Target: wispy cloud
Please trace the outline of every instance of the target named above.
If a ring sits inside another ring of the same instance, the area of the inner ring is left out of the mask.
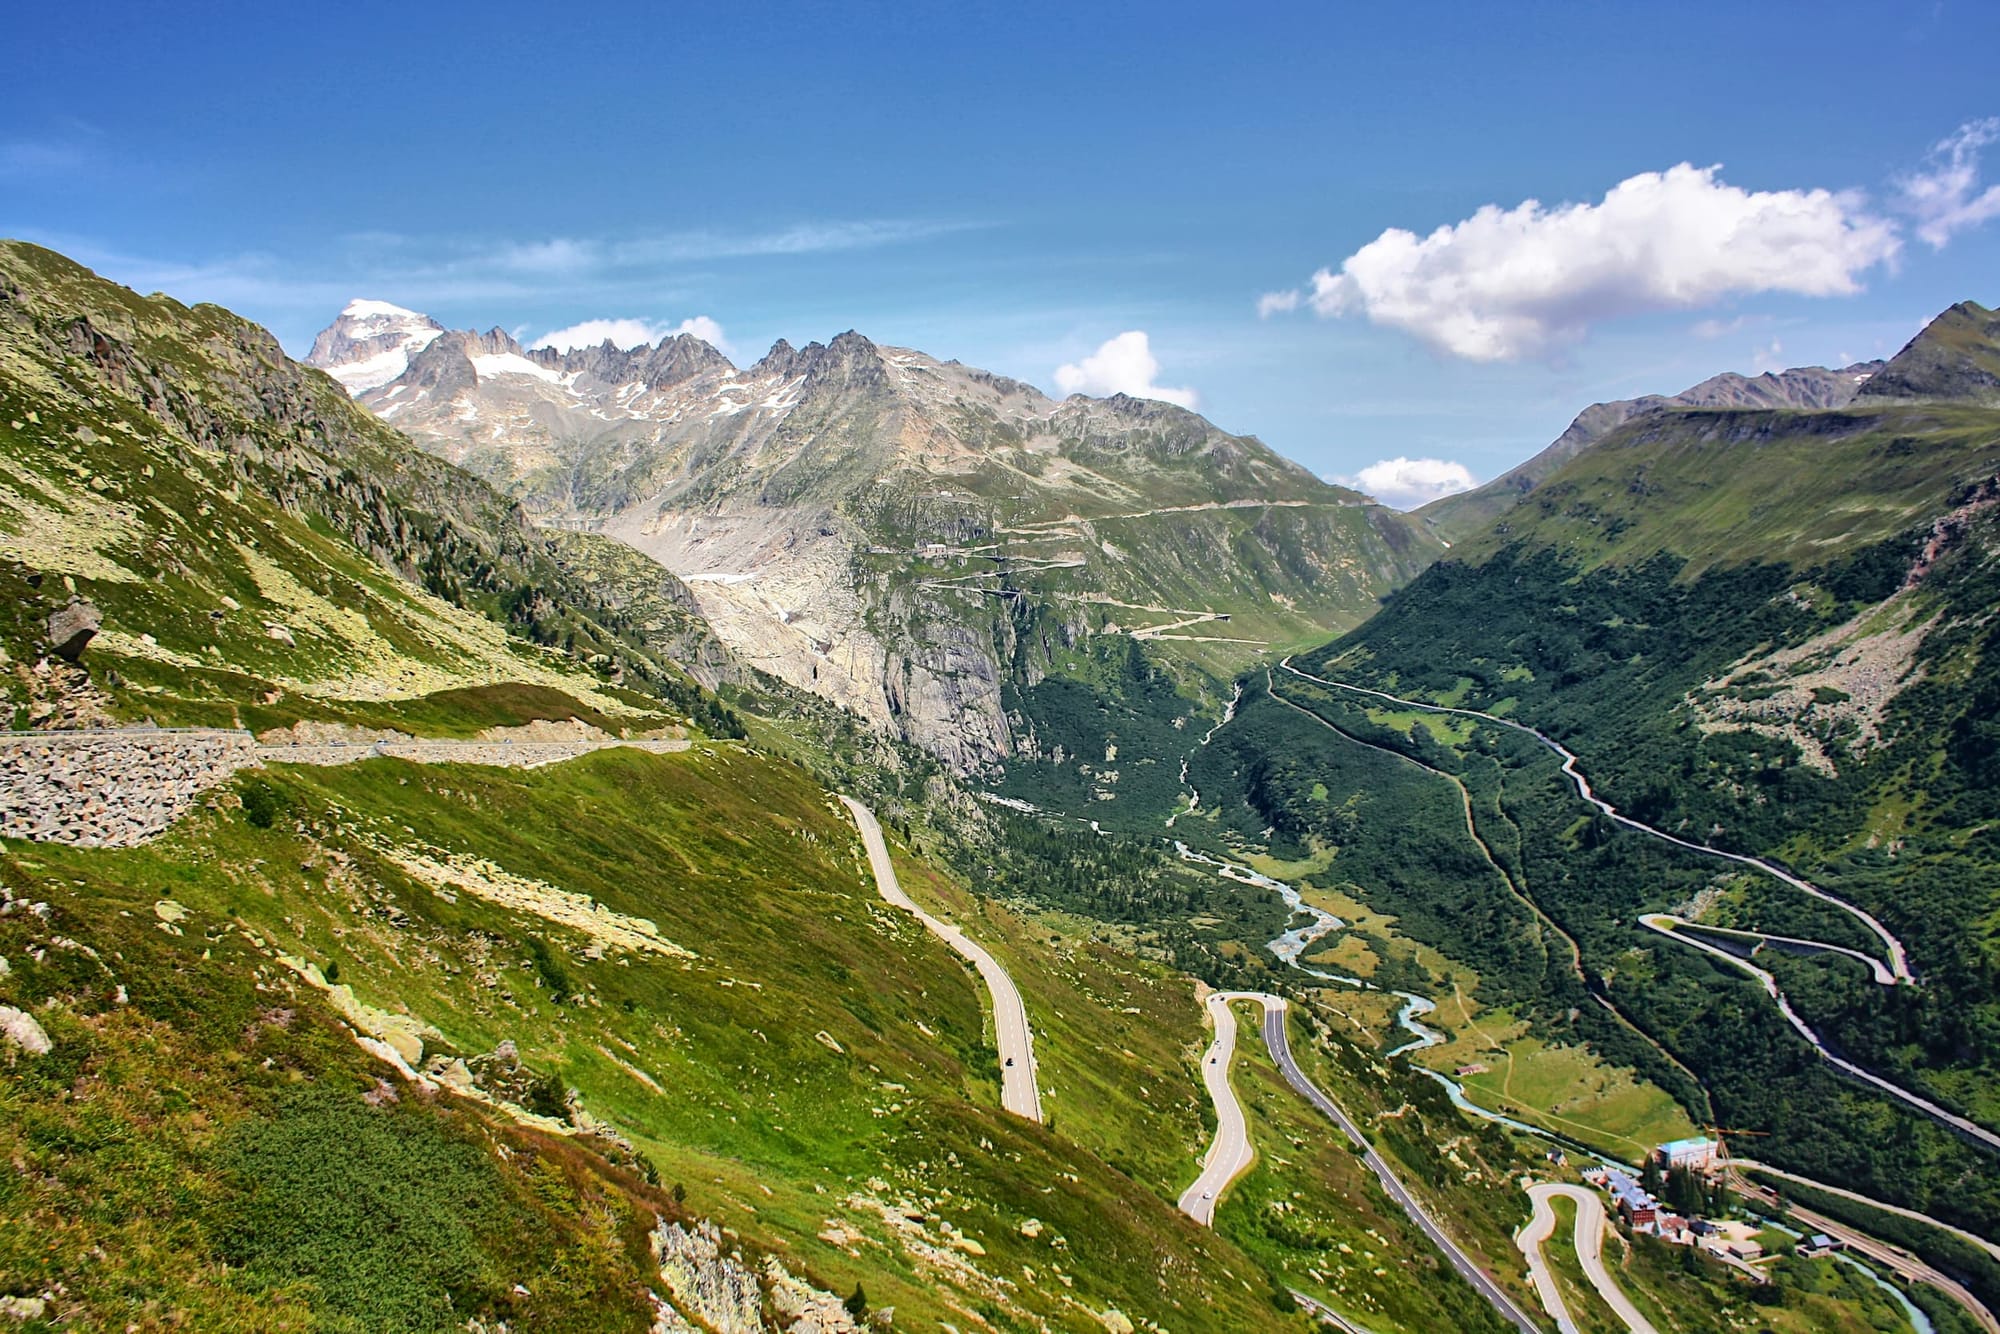
[[[536,348],[551,347],[564,352],[580,347],[593,347],[608,341],[618,348],[627,349],[653,343],[682,334],[690,334],[727,355],[733,351],[721,324],[709,316],[697,315],[672,325],[634,318],[601,318],[588,320],[540,335],[530,346]]]
[[[1935,249],[1942,249],[1956,233],[2000,217],[2000,183],[1980,190],[1980,151],[2000,139],[2000,116],[1969,122],[1932,147],[1922,167],[1898,180],[1898,203],[1914,221],[1917,235]]]
[[[671,265],[741,259],[806,256],[910,244],[983,226],[979,223],[915,219],[804,222],[774,230],[666,232],[625,238],[551,237],[530,241],[508,240],[497,242],[460,241],[447,244],[443,265],[458,270],[490,269],[514,274],[564,277],[631,272]],[[409,249],[408,237],[384,237],[398,249]]]
[[[217,302],[271,323],[292,326],[330,316],[355,295],[377,297],[419,310],[476,305],[485,319],[545,301],[624,303],[641,290],[649,303],[685,300],[688,265],[731,259],[801,256],[907,244],[986,224],[918,219],[811,221],[765,230],[668,232],[623,238],[559,236],[528,238],[417,236],[391,230],[361,230],[336,237],[328,252],[307,260],[257,250],[190,258],[130,253],[85,236],[21,229],[17,234],[64,252],[116,280],[143,291],[162,290],[182,300]],[[719,347],[726,346],[721,325],[704,314],[683,327]],[[7,160],[0,156],[0,179],[6,178]],[[684,326],[658,326],[671,334]]]
[[[695,231],[664,234],[622,242],[609,247],[609,257],[615,263],[696,262],[722,259],[804,255],[857,250],[912,243],[986,226],[976,222],[914,219],[877,219],[800,223],[777,230],[740,232]]]
[[[1261,294],[1257,302],[1257,311],[1259,318],[1268,318],[1275,314],[1288,313],[1297,309],[1304,298],[1300,291],[1294,289]]]
[[[1690,326],[1689,330],[1695,337],[1705,340],[1715,340],[1764,322],[1766,317],[1740,315],[1727,320],[1716,318],[1703,319]]]
[[[71,142],[28,140],[0,141],[0,179],[20,180],[35,177],[61,175],[80,169],[88,162],[87,153],[79,146]]]

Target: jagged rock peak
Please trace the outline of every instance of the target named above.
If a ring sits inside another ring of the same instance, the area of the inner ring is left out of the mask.
[[[853,329],[837,335],[829,344],[809,343],[804,349],[796,349],[781,337],[754,370],[758,373],[789,379],[804,375],[810,384],[860,388],[887,384],[887,370],[877,345]]]

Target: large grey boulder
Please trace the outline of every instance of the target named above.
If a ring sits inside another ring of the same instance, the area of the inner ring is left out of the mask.
[[[73,664],[81,660],[84,650],[102,625],[102,614],[91,602],[73,597],[68,604],[49,615],[48,622],[48,637],[54,654]]]

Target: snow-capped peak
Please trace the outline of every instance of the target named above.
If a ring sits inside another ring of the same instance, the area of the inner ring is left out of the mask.
[[[411,358],[444,332],[443,326],[428,316],[384,301],[358,298],[348,302],[332,325],[318,335],[306,362],[325,370],[355,396],[394,380],[405,372]]]
[[[342,309],[341,315],[357,321],[367,319],[382,317],[403,321],[426,322],[428,317],[414,311],[383,301],[355,297]]]

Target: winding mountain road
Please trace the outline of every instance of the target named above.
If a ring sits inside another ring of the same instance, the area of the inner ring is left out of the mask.
[[[1603,1262],[1602,1243],[1608,1220],[1599,1194],[1572,1184],[1538,1183],[1527,1190],[1534,1205],[1530,1221],[1516,1236],[1516,1244],[1527,1261],[1530,1275],[1545,1308],[1563,1334],[1576,1334],[1577,1327],[1542,1253],[1542,1246],[1553,1234],[1558,1222],[1551,1202],[1558,1196],[1571,1200],[1577,1208],[1573,1243],[1587,1280],[1632,1334],[1659,1334],[1655,1326],[1639,1311],[1611,1277]]]
[[[1682,920],[1667,914],[1643,914],[1639,919],[1641,926],[1702,951],[1752,976],[1777,1006],[1787,1021],[1827,1062],[1847,1074],[1889,1094],[1958,1133],[1990,1149],[2000,1151],[2000,1135],[1866,1070],[1832,1051],[1794,1009],[1772,975],[1749,960],[1701,938],[1676,929]]]
[[[1329,688],[1369,696],[1400,707],[1466,717],[1496,725],[1529,736],[1563,759],[1562,770],[1582,799],[1619,824],[1690,851],[1752,867],[1853,916],[1883,942],[1895,980],[1904,983],[1914,982],[1903,944],[1879,920],[1856,905],[1823,890],[1772,861],[1696,843],[1658,829],[1621,813],[1613,804],[1597,795],[1579,768],[1579,758],[1559,742],[1529,725],[1485,712],[1418,701],[1310,674],[1292,666],[1288,657],[1277,665],[1294,676]]]
[[[1682,839],[1619,813],[1612,804],[1595,795],[1578,766],[1577,757],[1555,740],[1524,724],[1480,711],[1431,704],[1306,673],[1292,666],[1288,659],[1277,664],[1291,675],[1329,688],[1375,698],[1402,707],[1466,717],[1502,726],[1529,736],[1563,758],[1563,771],[1575,786],[1580,797],[1617,823],[1683,848],[1756,868],[1810,895],[1844,910],[1869,928],[1887,947],[1889,962],[1823,942],[1753,933],[1766,939],[1848,955],[1870,966],[1872,978],[1889,985],[1915,984],[1902,943],[1868,912],[1816,887],[1768,860],[1711,848]],[[1693,934],[1673,929],[1682,920],[1667,914],[1642,914],[1639,924],[1673,940],[1701,950],[1753,976],[1774,1001],[1787,1021],[1829,1065],[1882,1091],[1985,1148],[2000,1151],[1999,1135],[1834,1053],[1796,1012],[1771,974],[1745,959]]]
[[[1255,1155],[1247,1134],[1246,1117],[1229,1081],[1238,1025],[1229,1003],[1235,1000],[1254,1000],[1283,1011],[1284,1000],[1263,993],[1219,992],[1209,995],[1206,1005],[1216,1033],[1203,1058],[1202,1079],[1216,1110],[1217,1127],[1200,1174],[1181,1196],[1177,1207],[1200,1224],[1212,1227],[1216,1201],[1228,1184],[1250,1167]]]
[[[1204,1080],[1217,1107],[1218,1129],[1201,1176],[1182,1198],[1180,1207],[1201,1223],[1212,1226],[1214,1194],[1248,1167],[1253,1155],[1243,1124],[1243,1113],[1227,1080],[1235,1039],[1235,1018],[1228,1005],[1235,1000],[1255,1001],[1263,1006],[1262,1032],[1268,1053],[1288,1084],[1344,1132],[1391,1200],[1405,1212],[1452,1266],[1502,1317],[1525,1334],[1536,1334],[1540,1328],[1438,1224],[1343,1110],[1305,1076],[1290,1052],[1286,1023],[1288,1002],[1282,997],[1262,992],[1226,992],[1211,994],[1207,1004],[1216,1021],[1217,1035],[1204,1059]]]
[[[1008,1112],[1040,1124],[1043,1120],[1030,1025],[1020,993],[1005,969],[982,947],[964,935],[958,927],[932,915],[915,903],[900,886],[879,822],[870,808],[853,798],[842,794],[839,799],[847,806],[862,837],[881,898],[914,916],[941,940],[974,965],[989,991],[993,1009],[996,1044],[1001,1059],[1002,1105]]]
[[[1717,926],[1691,921],[1672,914],[1650,914],[1654,918],[1677,927],[1691,928],[1695,932],[1759,943],[1751,952],[1752,957],[1766,944],[1801,947],[1810,952],[1837,954],[1855,960],[1868,968],[1874,981],[1882,985],[1894,985],[1896,980],[1890,969],[1877,958],[1846,947],[1813,940],[1760,931]]]

